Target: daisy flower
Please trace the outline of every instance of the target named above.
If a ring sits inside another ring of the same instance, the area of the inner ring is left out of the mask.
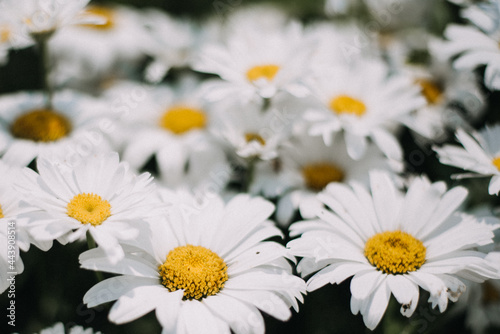
[[[121,119],[122,127],[120,131],[114,131],[119,136],[123,136],[115,140],[123,141],[123,159],[136,169],[140,169],[154,157],[156,161],[159,175],[158,179],[165,185],[171,187],[178,187],[184,184],[194,188],[212,174],[226,168],[227,162],[225,154],[219,144],[210,133],[212,122],[211,106],[202,99],[200,93],[199,82],[191,77],[185,77],[175,88],[166,85],[150,86],[141,85],[130,82],[119,83],[106,92],[106,96],[114,106],[125,107],[126,112]],[[125,105],[122,97],[138,96],[137,100]]]
[[[381,169],[390,172],[391,168],[389,162],[375,145],[369,145],[367,152],[361,160],[357,161],[352,159],[347,153],[343,139],[334,142],[331,146],[326,146],[321,138],[302,135],[293,138],[283,146],[279,153],[279,160],[273,167],[256,174],[255,180],[250,190],[255,193],[262,187],[264,194],[280,196],[277,205],[277,214],[276,218],[279,223],[286,226],[290,223],[296,210],[300,209],[301,217],[305,219],[314,218],[315,211],[323,206],[315,196],[330,183],[335,182],[348,183],[352,181],[357,181],[364,184],[368,184],[368,172],[372,169]]]
[[[104,116],[108,109],[107,105],[101,100],[71,91],[67,90],[55,94],[53,102],[53,110],[45,107],[45,97],[42,93],[34,92],[21,92],[0,97],[0,154],[3,150],[3,160],[7,163],[18,166],[26,166],[41,154],[57,155],[67,159],[80,159],[94,152],[111,150],[107,137],[110,120]]]
[[[207,99],[220,100],[227,98],[233,98],[245,102],[259,98],[271,98],[280,91],[284,91],[296,96],[305,96],[308,92],[303,84],[303,80],[309,72],[309,60],[313,47],[303,36],[302,27],[297,22],[293,22],[280,29],[263,31],[259,29],[239,29],[235,31],[222,43],[210,43],[202,48],[199,58],[194,62],[193,67],[196,71],[218,74],[222,80],[208,81],[205,87]]]
[[[84,295],[84,302],[89,307],[116,300],[109,313],[110,321],[120,324],[135,320],[153,310],[165,333],[264,333],[264,321],[259,309],[284,322],[291,317],[291,305],[296,311],[305,289],[305,283],[299,278],[291,274],[291,267],[286,259],[291,259],[285,247],[275,242],[263,240],[282,234],[268,218],[274,210],[274,205],[260,198],[252,198],[246,195],[238,195],[226,204],[216,196],[203,202],[187,201],[181,205],[170,205],[166,221],[152,222],[152,240],[146,250],[130,249],[123,260],[113,265],[99,249],[94,249],[81,254],[80,259],[83,268],[108,272],[121,275],[99,282]]]
[[[99,18],[101,22],[73,25],[61,31],[52,38],[49,43],[51,54],[54,59],[55,68],[51,74],[55,81],[60,85],[73,83],[77,80],[86,82],[100,80],[106,75],[110,76],[112,72],[121,70],[120,65],[125,64],[129,66],[139,61],[145,54],[145,47],[150,44],[149,36],[143,25],[143,18],[137,11],[124,6],[105,6],[89,5],[83,13]]]
[[[311,92],[318,100],[304,113],[304,119],[310,124],[309,135],[321,135],[327,145],[331,145],[334,135],[343,130],[348,153],[351,158],[358,160],[362,158],[366,152],[368,145],[368,138],[372,139],[387,157],[396,162],[400,162],[402,158],[402,149],[395,135],[395,129],[411,120],[410,113],[425,104],[425,100],[420,94],[419,88],[414,85],[410,78],[402,75],[389,75],[389,69],[381,61],[373,60],[357,61],[354,67],[339,67],[335,70],[325,71],[309,82]]]
[[[474,25],[461,25],[451,24],[447,26],[444,36],[448,41],[440,43],[434,43],[432,47],[438,55],[444,59],[448,59],[452,57],[458,56],[453,62],[453,66],[458,69],[465,70],[471,70],[481,65],[486,65],[484,76],[484,83],[489,89],[496,90],[500,90],[500,52],[498,45],[500,38],[500,30],[498,24],[500,17],[500,4],[496,1],[488,1],[480,6],[472,6],[462,12],[462,16],[470,21]]]
[[[132,242],[140,233],[145,232],[147,226],[143,219],[156,214],[158,205],[149,174],[145,173],[138,176],[131,172],[126,163],[120,163],[116,153],[93,155],[75,165],[62,161],[46,158],[42,156],[37,159],[38,174],[25,167],[24,177],[15,185],[25,200],[45,212],[49,217],[39,215],[35,212],[30,214],[30,231],[34,238],[41,241],[50,241],[56,239],[63,244],[83,238],[87,232],[111,260],[116,262],[125,255],[119,242]]]
[[[328,208],[316,211],[319,219],[295,223],[290,227],[291,235],[301,237],[291,241],[288,245],[294,255],[305,258],[298,264],[298,270],[304,277],[316,272],[307,282],[307,291],[313,291],[329,283],[339,284],[351,276],[351,309],[354,314],[361,313],[366,326],[373,331],[384,315],[392,293],[401,306],[401,313],[409,318],[415,312],[419,298],[419,286],[430,293],[429,302],[441,312],[446,310],[449,300],[456,301],[465,289],[464,281],[482,282],[487,279],[500,277],[500,273],[486,258],[486,254],[473,249],[493,242],[493,230],[500,225],[493,226],[478,222],[475,217],[456,211],[467,196],[467,191],[460,187],[446,191],[444,183],[430,183],[426,178],[414,178],[405,194],[401,193],[387,175],[381,172],[370,172],[371,193],[357,182],[347,186],[335,183],[329,185],[318,197]]]
[[[489,194],[499,194],[500,188],[500,125],[485,126],[481,131],[468,134],[462,129],[458,129],[456,133],[456,138],[464,148],[453,145],[445,145],[441,147],[432,147],[437,153],[440,163],[464,169],[474,173],[468,174],[459,174],[454,177],[491,177],[488,190]]]

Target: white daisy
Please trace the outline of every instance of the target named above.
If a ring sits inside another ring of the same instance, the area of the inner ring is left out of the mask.
[[[85,9],[84,13],[95,16],[103,21],[98,24],[87,24],[73,25],[61,31],[52,38],[49,45],[55,66],[51,74],[56,83],[60,85],[76,84],[83,82],[102,80],[108,76],[117,74],[113,73],[122,70],[122,64],[127,64],[128,69],[144,57],[146,47],[149,43],[149,36],[143,25],[143,18],[136,10],[123,6],[97,6],[91,5]]]
[[[484,115],[485,107],[485,98],[479,86],[478,77],[474,72],[456,70],[447,62],[440,61],[436,56],[431,53],[428,47],[430,43],[434,43],[438,40],[422,28],[408,30],[385,37],[385,49],[386,55],[395,71],[402,72],[411,77],[416,84],[420,86],[427,103],[424,107],[418,109],[414,114],[413,121],[408,125],[416,129],[416,132],[427,138],[441,142],[447,138],[447,130],[455,131],[459,127],[468,127]]]
[[[411,112],[425,104],[425,100],[420,94],[419,88],[415,86],[409,77],[401,75],[389,75],[389,70],[386,65],[379,61],[357,61],[354,67],[338,67],[317,75],[310,83],[311,92],[316,96],[317,102],[309,108],[304,115],[305,120],[310,123],[309,135],[322,135],[326,144],[330,145],[335,134],[343,130],[349,156],[356,160],[361,159],[367,150],[368,138],[372,139],[388,158],[397,162],[402,161],[402,150],[395,134],[395,130],[403,124],[408,123]]]
[[[199,82],[190,77],[185,77],[175,89],[165,85],[151,86],[141,85],[130,82],[123,82],[112,87],[106,94],[113,105],[120,105],[125,102],[122,98],[138,97],[129,104],[123,104],[126,111],[123,115],[122,119],[123,126],[121,130],[115,132],[123,142],[123,159],[131,164],[133,168],[140,169],[155,156],[160,181],[170,187],[178,187],[183,184],[194,187],[211,175],[226,168],[227,163],[225,153],[209,132],[212,125],[212,117],[210,105],[201,99],[199,91]]]
[[[90,0],[75,0],[71,1],[49,0],[4,0],[4,12],[17,24],[17,32],[26,36],[26,37],[38,34],[50,34],[69,25],[90,22],[100,22],[100,20],[92,15],[86,15],[83,10]]]
[[[439,161],[443,164],[454,166],[474,173],[470,174],[459,174],[454,177],[491,177],[488,190],[489,194],[498,194],[500,190],[500,124],[493,126],[486,126],[479,132],[466,133],[463,129],[458,129],[456,133],[456,138],[464,148],[453,145],[445,145],[441,147],[432,147],[438,154]]]
[[[316,196],[321,191],[331,182],[339,182],[348,183],[352,181],[357,181],[364,184],[368,184],[368,172],[372,169],[381,169],[389,172],[391,168],[388,161],[377,147],[370,144],[364,157],[358,161],[352,159],[347,153],[343,139],[334,142],[332,146],[326,146],[321,138],[304,136],[292,138],[279,152],[279,162],[275,163],[274,170],[271,168],[256,174],[255,181],[251,188],[252,193],[258,192],[260,187],[266,195],[282,196],[278,199],[276,220],[283,225],[288,225],[293,217],[296,210],[300,209],[301,217],[305,219],[313,218],[316,210],[322,206]]]
[[[16,187],[27,202],[45,212],[49,217],[41,216],[36,213],[26,214],[30,219],[30,231],[34,238],[41,241],[57,240],[64,244],[80,239],[88,233],[113,262],[123,257],[124,253],[118,242],[132,242],[140,233],[147,233],[144,219],[157,213],[158,205],[149,174],[145,173],[137,176],[130,171],[127,164],[119,162],[117,153],[109,153],[104,155],[94,155],[75,165],[69,164],[65,161],[49,160],[41,156],[37,160],[38,174],[26,168],[23,179],[19,180]]]
[[[94,152],[110,151],[111,147],[108,140],[107,133],[111,120],[104,116],[108,109],[106,104],[101,100],[71,91],[64,91],[55,94],[53,102],[54,110],[50,110],[45,107],[45,97],[42,93],[34,92],[22,92],[0,97],[0,152],[4,151],[3,160],[7,163],[18,166],[26,166],[41,154],[56,155],[64,159],[79,160]]]
[[[445,59],[458,56],[453,62],[454,67],[461,70],[471,70],[481,65],[486,65],[484,76],[484,83],[489,89],[496,90],[500,90],[500,52],[498,45],[500,38],[500,30],[498,24],[500,17],[500,4],[496,1],[492,1],[481,5],[481,7],[476,7],[472,6],[463,12],[463,16],[476,26],[466,25],[449,24],[444,32],[444,36],[448,41],[441,43],[434,43],[432,46],[436,53]]]
[[[371,193],[358,183],[352,183],[350,187],[335,183],[329,185],[324,193],[317,196],[330,209],[322,209],[317,212],[319,219],[293,224],[290,229],[292,236],[303,235],[287,244],[294,255],[304,257],[297,269],[304,277],[320,270],[308,280],[308,291],[313,291],[329,283],[339,284],[351,276],[351,310],[354,314],[361,313],[366,326],[373,331],[384,315],[392,293],[401,306],[401,313],[409,318],[413,314],[418,304],[420,287],[430,292],[429,301],[434,309],[437,304],[440,312],[445,312],[449,300],[456,301],[465,289],[464,280],[481,282],[488,278],[500,278],[499,270],[489,264],[485,253],[474,250],[478,246],[493,243],[493,229],[498,227],[478,222],[475,217],[456,211],[468,194],[461,186],[447,191],[443,182],[431,184],[426,178],[415,178],[403,196],[385,173],[371,172],[370,177]]]
[[[206,85],[206,97],[213,100],[220,100],[229,98],[238,99],[244,103],[257,98],[272,98],[277,92],[285,91],[297,96],[305,96],[307,91],[302,83],[308,72],[309,58],[313,49],[312,44],[303,37],[302,28],[296,21],[280,29],[268,31],[239,29],[235,31],[222,43],[211,43],[202,48],[199,58],[194,62],[193,67],[196,71],[218,74],[222,80],[209,81]]]
[[[282,233],[267,219],[274,210],[274,205],[260,198],[251,198],[245,195],[238,195],[225,205],[218,196],[203,202],[188,201],[181,205],[169,206],[167,220],[153,223],[152,241],[145,253],[132,248],[123,259],[114,266],[99,249],[90,250],[79,256],[83,268],[114,273],[121,275],[99,282],[84,295],[84,302],[90,307],[117,300],[109,314],[110,321],[120,324],[134,320],[153,310],[165,333],[264,333],[264,322],[259,309],[284,322],[291,317],[290,306],[297,308],[306,284],[299,278],[291,275],[291,267],[286,258],[290,259],[286,249],[278,243],[264,240]]]

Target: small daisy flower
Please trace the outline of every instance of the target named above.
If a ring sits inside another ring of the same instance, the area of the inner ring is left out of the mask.
[[[56,155],[62,158],[71,158],[78,159],[94,152],[111,150],[106,131],[109,126],[110,119],[103,117],[108,107],[102,100],[67,90],[56,94],[53,101],[53,110],[45,107],[45,97],[42,93],[32,92],[22,92],[0,97],[0,152],[4,151],[3,160],[9,164],[19,166],[26,166],[41,154]]]
[[[123,82],[112,87],[106,94],[112,105],[118,105],[126,108],[127,112],[122,117],[123,129],[114,132],[125,137],[117,139],[123,141],[123,159],[136,169],[140,169],[154,157],[156,161],[159,175],[158,179],[165,185],[171,187],[178,187],[183,184],[193,188],[207,178],[212,172],[216,173],[227,166],[226,156],[220,145],[213,137],[210,132],[212,125],[211,106],[202,99],[200,93],[199,82],[191,77],[186,77],[174,88],[165,85],[151,86],[137,84],[130,82]],[[138,95],[138,99],[126,105],[122,98]]]
[[[56,83],[67,86],[69,82],[73,84],[76,80],[85,82],[101,80],[107,75],[111,76],[113,71],[119,71],[121,63],[126,63],[129,67],[140,60],[144,56],[146,47],[149,43],[149,36],[143,25],[143,19],[137,11],[124,6],[97,6],[91,5],[86,8],[84,13],[99,18],[101,22],[75,25],[68,27],[57,34],[50,40],[50,49],[55,65],[52,75]]]
[[[441,312],[446,311],[448,300],[456,301],[465,289],[464,281],[482,282],[486,279],[499,278],[500,272],[486,259],[487,255],[474,248],[493,243],[493,230],[500,226],[492,226],[481,223],[473,216],[457,211],[467,195],[467,191],[460,187],[446,191],[444,183],[430,183],[426,178],[417,178],[410,184],[406,194],[402,194],[386,174],[379,172],[370,172],[370,192],[358,183],[353,183],[349,186],[333,183],[318,197],[328,208],[317,211],[318,219],[293,224],[290,229],[292,236],[302,235],[288,244],[293,254],[305,258],[298,264],[298,270],[303,277],[315,273],[308,281],[308,291],[313,291],[329,283],[339,284],[351,276],[351,310],[354,314],[361,313],[366,326],[373,331],[384,315],[392,293],[401,306],[401,313],[409,318],[415,312],[419,298],[419,286],[430,293],[429,302]]]
[[[203,47],[197,60],[193,63],[193,67],[196,71],[218,74],[222,80],[209,81],[205,86],[207,99],[220,100],[227,98],[237,99],[245,103],[258,97],[263,98],[271,98],[280,91],[284,91],[296,96],[307,96],[307,90],[303,84],[303,80],[307,76],[312,46],[303,36],[302,27],[297,22],[293,22],[280,29],[270,31],[250,30],[239,29],[229,36],[224,43],[212,43]]]
[[[269,160],[277,157],[279,145],[283,143],[289,134],[290,128],[285,125],[279,128],[273,128],[272,124],[279,116],[280,111],[273,107],[263,112],[260,105],[256,104],[249,104],[242,106],[235,104],[230,104],[229,107],[222,107],[216,116],[217,120],[213,130],[215,135],[219,137],[230,145],[233,149],[237,156],[249,160],[257,159],[264,160]]]
[[[36,213],[30,214],[30,232],[36,240],[46,241],[57,239],[63,244],[81,239],[88,232],[95,241],[110,259],[115,262],[124,255],[120,242],[131,243],[146,226],[144,219],[155,214],[158,206],[149,174],[145,173],[137,176],[130,171],[127,164],[119,162],[117,153],[94,155],[74,166],[63,161],[51,160],[41,157],[37,159],[38,174],[29,169],[25,169],[24,178],[17,183],[16,187],[26,200],[46,213],[49,217],[41,216]]]
[[[352,181],[357,181],[364,184],[368,184],[368,172],[372,169],[380,169],[390,172],[391,168],[388,161],[376,146],[370,145],[364,157],[358,161],[352,159],[347,153],[344,140],[335,141],[331,146],[326,146],[320,137],[301,136],[293,138],[280,150],[278,166],[279,171],[276,172],[270,168],[264,173],[257,173],[256,179],[250,190],[256,192],[258,188],[264,188],[266,194],[280,195],[277,206],[277,214],[276,218],[279,223],[286,226],[290,223],[296,210],[300,209],[301,217],[305,219],[314,218],[315,211],[323,205],[316,197],[317,193],[325,189],[328,184],[335,182],[348,183]],[[277,190],[268,189],[273,185]]]
[[[440,61],[429,49],[429,44],[435,43],[437,39],[423,29],[412,29],[385,37],[385,53],[395,71],[402,72],[411,77],[420,88],[427,102],[425,106],[415,111],[410,125],[420,136],[442,142],[447,136],[447,130],[455,131],[459,127],[468,127],[484,115],[485,107],[485,98],[479,86],[477,75],[473,72],[456,70],[447,62]]]
[[[356,66],[348,67],[340,67],[334,70],[327,71],[310,81],[310,87],[312,94],[316,96],[317,102],[309,108],[304,115],[304,119],[310,124],[309,135],[321,135],[327,145],[331,145],[334,135],[343,130],[349,156],[356,160],[361,159],[366,152],[368,145],[368,138],[372,139],[388,158],[397,162],[402,160],[402,150],[394,132],[400,125],[408,122],[409,114],[425,104],[425,100],[420,94],[419,88],[414,85],[410,78],[400,75],[389,76],[388,66],[377,60],[356,61]]]
[[[432,148],[437,152],[439,160],[442,164],[449,165],[473,172],[472,174],[459,174],[454,177],[491,177],[488,190],[489,194],[498,194],[500,190],[500,124],[493,126],[487,126],[479,132],[473,132],[470,134],[459,128],[456,133],[456,138],[464,148],[453,145],[445,145],[441,147]]]
[[[79,256],[83,268],[104,271],[121,275],[99,282],[84,295],[84,302],[89,308],[117,299],[109,314],[110,321],[120,324],[134,320],[154,310],[164,332],[201,333],[264,333],[264,321],[259,309],[284,322],[291,317],[290,306],[297,308],[305,289],[305,283],[299,278],[291,275],[291,267],[286,259],[291,259],[286,249],[278,243],[264,240],[282,234],[268,219],[275,207],[264,199],[238,195],[226,204],[216,196],[203,202],[187,201],[183,204],[169,207],[168,220],[152,223],[153,230],[151,243],[145,252],[131,249],[123,260],[113,265],[99,249],[90,250]]]
[[[434,43],[432,47],[438,55],[444,59],[448,59],[457,56],[452,65],[457,69],[462,70],[471,70],[481,65],[486,65],[484,76],[484,83],[490,90],[500,90],[500,50],[498,46],[500,39],[500,30],[498,24],[500,17],[500,6],[496,0],[490,2],[486,2],[480,6],[472,6],[462,12],[462,16],[470,21],[474,25],[463,25],[451,24],[447,26],[443,36],[448,40],[442,43]]]

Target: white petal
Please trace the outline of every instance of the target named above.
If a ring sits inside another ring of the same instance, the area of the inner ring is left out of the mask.
[[[111,309],[109,315],[109,320],[117,324],[121,324],[132,321],[155,309],[160,299],[166,291],[164,287],[160,285],[155,286],[143,286],[132,289],[121,296]]]
[[[404,275],[387,275],[387,282],[390,289],[399,303],[402,304],[401,309],[401,314],[407,317],[411,317],[417,307],[419,295],[419,289],[417,285],[412,281],[408,280]]]

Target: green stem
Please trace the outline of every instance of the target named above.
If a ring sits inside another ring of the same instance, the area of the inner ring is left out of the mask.
[[[88,230],[86,233],[87,244],[89,249],[89,250],[97,247],[96,242]],[[105,279],[104,278],[104,277],[102,273],[103,272],[95,271],[95,274],[98,282],[100,282]]]
[[[270,108],[271,104],[271,98],[263,98],[262,109],[261,108],[262,113],[264,113]]]
[[[54,109],[53,108],[53,90],[49,78],[51,67],[49,51],[48,42],[53,34],[53,32],[46,32],[42,33],[39,33],[33,36],[37,44],[39,52],[40,60],[40,71],[42,75],[43,85],[43,90],[46,95],[46,100],[45,107],[50,110]]]
[[[256,158],[251,158],[247,160],[247,168],[243,182],[242,188],[242,192],[248,193],[254,177],[255,169]]]

